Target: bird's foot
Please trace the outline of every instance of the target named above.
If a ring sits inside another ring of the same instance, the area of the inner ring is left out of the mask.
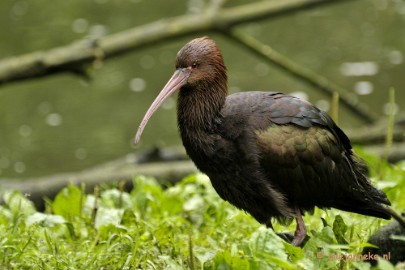
[[[288,243],[291,243],[293,241],[294,237],[294,235],[292,233],[288,232],[285,232],[281,233],[276,233],[279,237]]]
[[[276,233],[280,238],[288,243],[293,244],[291,245],[297,246],[297,245],[293,243],[294,239],[294,235],[290,232],[284,232],[280,233]],[[299,246],[302,247],[304,246],[309,238],[306,234],[304,237],[304,238]]]
[[[294,236],[292,233],[288,232],[280,233],[275,232],[280,238],[289,243],[290,243],[295,246],[301,246],[301,247],[305,244],[307,240],[306,230],[299,208],[298,210],[299,214],[297,214],[297,226]],[[265,224],[267,228],[274,230],[273,226],[270,220],[268,220]]]

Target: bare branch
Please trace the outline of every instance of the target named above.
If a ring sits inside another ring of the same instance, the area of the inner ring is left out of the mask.
[[[185,15],[158,21],[114,34],[95,40],[83,40],[64,46],[45,51],[36,52],[10,58],[0,61],[0,85],[11,82],[46,76],[57,73],[68,72],[85,76],[86,65],[120,55],[133,50],[170,39],[190,34],[225,29],[240,24],[265,18],[269,18],[299,9],[305,8],[324,3],[343,2],[336,0],[282,0],[278,1],[262,1],[221,10],[214,15],[206,13],[199,15]]]
[[[225,4],[226,0],[211,0],[206,12],[210,14],[215,15],[222,7]]]
[[[63,188],[69,184],[78,185],[82,183],[86,183],[86,192],[91,192],[96,185],[100,185],[103,183],[112,184],[125,180],[127,188],[131,188],[133,178],[139,175],[145,175],[156,178],[161,184],[172,182],[177,182],[187,175],[197,171],[193,163],[189,160],[170,161],[146,163],[142,164],[136,164],[128,162],[128,157],[124,157],[117,160],[111,161],[83,171],[79,172],[64,173],[36,178],[20,179],[1,179],[1,186],[0,195],[5,190],[18,190],[24,194],[27,194],[39,209],[42,210],[44,206],[43,197],[53,198]],[[0,202],[1,204],[3,196],[0,196]]]
[[[268,45],[262,43],[256,39],[243,33],[242,31],[236,30],[224,31],[224,33],[234,41],[250,51],[271,63],[276,65],[297,78],[318,88],[328,95],[332,97],[335,92],[339,94],[340,102],[347,108],[357,116],[369,123],[373,123],[377,118],[366,106],[357,100],[355,100],[348,95],[346,90],[330,81],[326,78],[294,62],[278,52]]]

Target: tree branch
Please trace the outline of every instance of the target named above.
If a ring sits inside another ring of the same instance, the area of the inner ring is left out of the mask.
[[[334,93],[338,93],[340,102],[348,109],[357,116],[369,123],[373,123],[377,118],[374,113],[370,111],[366,105],[350,97],[345,89],[335,84],[324,77],[304,67],[289,59],[269,46],[246,34],[239,30],[232,29],[228,31],[224,31],[224,34],[240,45],[269,62],[276,65],[297,78],[316,87],[331,97],[332,97]]]
[[[189,34],[226,29],[239,24],[284,14],[296,10],[326,3],[343,2],[335,0],[282,0],[278,1],[263,1],[220,10],[216,13],[208,12],[198,15],[194,14],[180,16],[151,23],[104,37],[97,40],[83,40],[64,46],[45,51],[36,52],[10,58],[0,61],[0,85],[7,83],[41,77],[64,72],[69,72],[85,76],[86,65],[120,55],[142,47]]]
[[[93,192],[95,185],[108,184],[113,184],[119,181],[125,181],[128,189],[132,188],[132,184],[133,178],[139,175],[144,175],[155,178],[162,184],[173,183],[198,170],[190,160],[162,161],[158,161],[147,163],[136,163],[137,156],[131,155],[116,160],[101,164],[92,168],[77,172],[64,173],[35,178],[19,179],[0,179],[0,204],[3,203],[3,199],[2,192],[6,190],[18,190],[24,194],[27,194],[39,210],[44,210],[44,197],[53,198],[63,188],[69,184],[78,185],[85,182],[86,192]],[[187,158],[184,152],[183,157]]]

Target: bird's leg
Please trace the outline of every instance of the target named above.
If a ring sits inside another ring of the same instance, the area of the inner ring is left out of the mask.
[[[293,245],[296,246],[300,246],[305,238],[307,233],[306,228],[304,222],[302,218],[301,210],[299,208],[295,208],[296,216],[296,220],[297,224],[295,233],[294,234],[294,238],[292,242]]]

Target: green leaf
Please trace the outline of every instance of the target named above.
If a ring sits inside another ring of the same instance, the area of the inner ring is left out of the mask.
[[[129,209],[125,209],[122,216],[121,220],[121,224],[123,224],[125,226],[133,226],[133,224],[136,224],[137,220],[136,216],[133,210]]]
[[[273,230],[263,227],[259,227],[259,229],[254,232],[249,240],[248,245],[251,253],[246,253],[258,259],[253,261],[258,261],[267,266],[270,267],[270,265],[282,267],[284,269],[296,269],[296,267],[288,261],[287,255],[284,249],[284,245],[282,240],[277,236]]]
[[[101,226],[105,226],[110,225],[118,226],[121,222],[122,216],[123,218],[124,210],[122,209],[109,209],[104,207],[100,207],[97,212],[96,218],[95,221],[95,228],[99,229]]]
[[[327,226],[325,227],[323,227],[321,231],[316,231],[312,230],[311,232],[315,237],[314,241],[321,243],[326,243],[331,244],[329,243],[334,243],[335,238],[334,233],[331,227]]]
[[[201,266],[202,266],[207,262],[211,260],[216,257],[216,253],[215,251],[203,248],[196,248],[195,251],[195,255],[196,257],[199,261]]]
[[[383,259],[379,259],[377,265],[378,269],[385,270],[395,270],[395,267],[388,261]]]
[[[289,258],[292,262],[296,262],[304,258],[304,255],[302,249],[299,247],[297,247],[287,243],[283,243],[284,245],[285,250],[287,253]]]
[[[133,204],[139,211],[142,217],[145,217],[148,213],[148,211],[153,211],[157,208],[160,209],[160,204],[163,197],[163,191],[161,186],[155,180],[151,178],[141,177],[137,177],[134,181],[134,188],[131,192],[130,196],[133,202]]]
[[[28,217],[25,222],[27,226],[31,226],[31,225],[39,223],[42,227],[52,227],[56,225],[63,224],[67,221],[63,218],[64,217],[58,215],[46,214],[38,212],[36,212]]]
[[[256,269],[251,267],[251,263],[246,257],[242,256],[232,256],[228,251],[218,252],[214,259],[214,263],[215,265],[214,269],[221,270],[243,269]],[[257,268],[258,264],[259,263],[253,263],[253,267],[256,266]]]
[[[187,219],[198,226],[202,224],[204,222],[204,218],[203,214],[205,209],[204,208],[204,202],[201,196],[202,195],[194,195],[183,204],[183,212],[184,210],[186,217],[187,215]]]
[[[348,244],[348,242],[345,238],[345,234],[348,228],[343,219],[341,216],[342,215],[337,215],[335,218],[333,225],[333,231],[335,235],[336,239],[339,244]]]
[[[52,205],[53,212],[58,215],[60,215],[70,220],[73,216],[81,216],[82,204],[84,200],[82,192],[78,187],[71,185],[67,185],[69,186],[65,188],[60,192],[58,193]]]
[[[104,204],[105,205],[109,207],[126,208],[130,208],[132,207],[132,203],[129,194],[125,192],[123,192],[117,189],[111,189],[109,190],[103,191],[101,195],[101,200]]]
[[[14,213],[28,215],[32,214],[36,212],[36,210],[32,202],[18,191],[5,191],[3,197],[4,201],[10,210]]]

